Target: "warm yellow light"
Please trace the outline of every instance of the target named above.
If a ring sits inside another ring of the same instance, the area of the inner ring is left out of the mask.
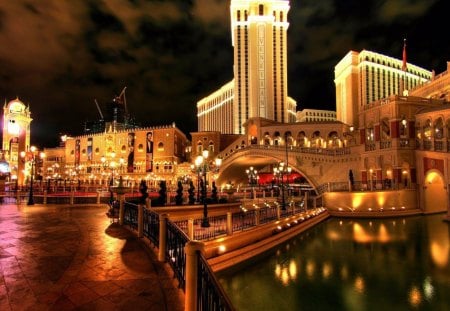
[[[414,307],[416,307],[420,304],[422,300],[422,296],[419,289],[415,286],[413,286],[410,291],[409,294],[409,300],[410,304]]]
[[[355,290],[359,293],[364,293],[365,289],[365,284],[364,280],[361,276],[357,276],[355,279],[355,283],[354,284]]]
[[[218,249],[219,253],[222,254],[226,251],[226,246],[224,245],[220,245]]]
[[[294,260],[291,260],[289,264],[289,274],[291,278],[291,280],[295,280],[297,278],[298,268],[297,270],[297,265]]]
[[[324,279],[328,279],[331,276],[332,272],[332,265],[329,263],[325,262],[322,268],[322,275]]]

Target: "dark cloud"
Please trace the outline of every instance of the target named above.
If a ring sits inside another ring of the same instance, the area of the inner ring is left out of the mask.
[[[96,98],[102,107],[127,85],[126,97],[129,110],[144,125],[155,125],[175,123],[186,133],[197,130],[196,102],[232,79],[233,61],[229,20],[229,0],[180,0],[150,1],[146,0],[110,1],[79,0],[75,1],[43,0],[36,1],[17,0],[0,2],[0,95],[9,101],[17,96],[32,107],[32,142],[47,146],[57,145],[58,133],[81,134],[83,121],[97,119],[99,115],[94,102]],[[443,0],[418,1],[414,0],[304,0],[291,2],[288,37],[289,95],[297,100],[300,109],[307,108],[334,109],[334,66],[350,50],[367,49],[400,58],[403,38],[408,37],[408,61],[428,69],[444,70],[449,52],[448,39],[437,34],[446,27],[446,5]]]

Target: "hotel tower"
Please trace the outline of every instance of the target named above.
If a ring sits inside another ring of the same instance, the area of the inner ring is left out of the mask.
[[[287,96],[287,30],[289,26],[287,17],[290,6],[288,0],[231,0],[230,10],[231,20],[231,37],[234,50],[234,79],[210,95],[202,99],[197,103],[198,131],[219,131],[224,134],[244,134],[244,129],[243,125],[249,118],[258,117],[285,123],[296,122],[296,101]]]
[[[358,127],[358,114],[361,110],[360,107],[364,107],[378,100],[386,98],[392,95],[403,95],[407,96],[410,90],[430,81],[432,77],[432,72],[406,62],[406,44],[403,51],[403,60],[397,59],[374,52],[364,50],[360,52],[350,51],[335,67],[336,105],[337,119],[341,122]]]

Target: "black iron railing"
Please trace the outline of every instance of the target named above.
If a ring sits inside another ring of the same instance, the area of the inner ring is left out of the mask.
[[[233,213],[232,218],[232,232],[241,231],[256,226],[256,214],[255,216],[256,211],[254,210],[250,210],[244,212],[244,211],[237,213]]]
[[[198,267],[197,300],[197,310],[203,311],[220,311],[235,310],[231,302],[218,281],[207,263],[207,261],[202,254],[198,252]]]
[[[156,246],[160,245],[159,244],[160,219],[159,214],[153,211],[144,208],[143,213],[143,219],[144,217],[143,225],[143,234],[154,245]]]
[[[174,276],[178,279],[180,288],[185,288],[185,277],[186,261],[186,257],[184,249],[186,244],[189,240],[188,236],[182,231],[173,223],[167,220],[167,231],[166,256],[166,260],[169,264],[174,272]]]
[[[138,226],[138,207],[136,204],[129,202],[124,202],[124,219],[123,221],[124,225],[128,225],[131,229],[137,230]]]

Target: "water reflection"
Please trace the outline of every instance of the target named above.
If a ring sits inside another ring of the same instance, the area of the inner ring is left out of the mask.
[[[442,221],[443,215],[437,215],[379,220],[357,219],[330,219],[285,244],[279,246],[276,251],[256,263],[220,273],[221,282],[238,310],[370,310],[375,306],[389,310],[407,310],[411,308],[425,310],[450,310],[450,271],[448,259],[450,250],[449,241],[449,224]]]

